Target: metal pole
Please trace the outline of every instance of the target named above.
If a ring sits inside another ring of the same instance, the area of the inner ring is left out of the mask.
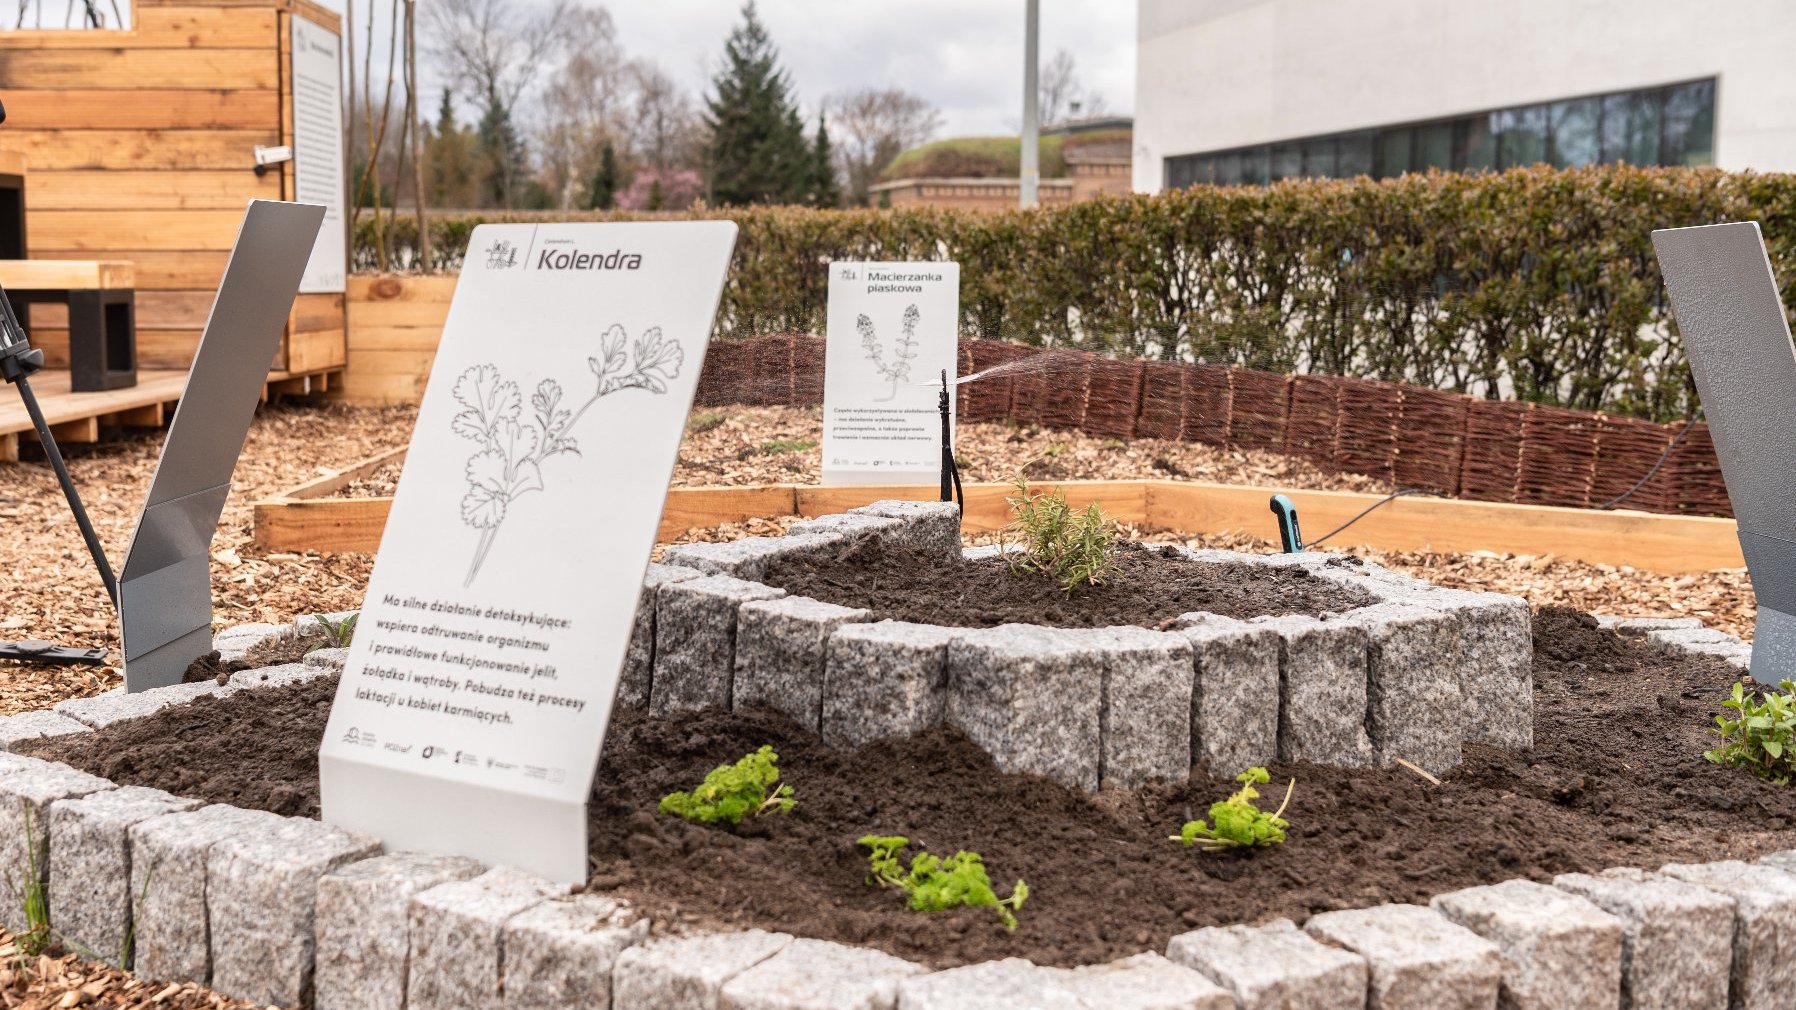
[[[15,382],[47,458],[55,474],[109,598],[116,609],[119,597],[116,578],[93,526],[28,381],[25,376],[20,375]]]
[[[1026,12],[1024,86],[1020,168],[1019,207],[1026,210],[1038,204],[1039,164],[1039,0],[1026,0]]]

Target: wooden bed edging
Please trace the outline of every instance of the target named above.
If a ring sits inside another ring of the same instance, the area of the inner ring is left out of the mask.
[[[1321,547],[1452,552],[1488,551],[1558,557],[1670,573],[1744,567],[1733,519],[1481,502],[1410,496],[1385,504]],[[1381,495],[1158,480],[1130,481],[1070,481],[1057,484],[1077,507],[1096,502],[1123,523],[1196,534],[1243,529],[1268,540],[1277,539],[1268,499],[1282,490],[1296,502],[1305,533],[1320,536],[1380,500]],[[255,542],[265,550],[376,551],[391,498],[333,499],[321,497],[404,453],[397,449],[254,504]],[[934,499],[934,485],[828,487],[776,484],[671,489],[658,536],[669,541],[689,530],[760,517],[830,514],[884,499]],[[989,532],[1008,522],[1008,484],[977,484],[966,487],[966,531]]]

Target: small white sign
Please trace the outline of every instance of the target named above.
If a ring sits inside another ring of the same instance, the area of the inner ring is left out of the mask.
[[[830,264],[825,373],[822,482],[826,484],[936,484],[941,469],[939,396],[944,369],[951,384],[957,376],[959,301],[959,267],[953,262],[868,263],[840,262]]]
[[[293,106],[293,144],[285,156],[294,160],[294,191],[296,200],[325,206],[326,216],[300,286],[300,293],[344,293],[347,265],[346,202],[339,37],[335,32],[295,15],[291,21],[291,91]]]
[[[587,879],[586,803],[623,664],[634,614],[737,232],[732,222],[484,225],[473,231],[320,753],[323,815],[331,823],[380,837],[389,849],[417,848],[472,856],[571,883]]]

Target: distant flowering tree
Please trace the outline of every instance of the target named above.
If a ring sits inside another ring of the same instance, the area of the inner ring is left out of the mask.
[[[703,180],[696,171],[685,169],[659,170],[644,166],[636,171],[630,185],[616,194],[616,205],[619,209],[637,211],[661,209],[682,210],[690,206],[703,192]],[[652,191],[659,184],[661,207],[653,206]]]

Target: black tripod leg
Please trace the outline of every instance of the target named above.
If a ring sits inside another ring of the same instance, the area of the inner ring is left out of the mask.
[[[20,375],[15,383],[36,430],[39,440],[56,475],[88,549],[115,609],[118,605],[118,590],[115,576],[58,448],[27,379]]]

